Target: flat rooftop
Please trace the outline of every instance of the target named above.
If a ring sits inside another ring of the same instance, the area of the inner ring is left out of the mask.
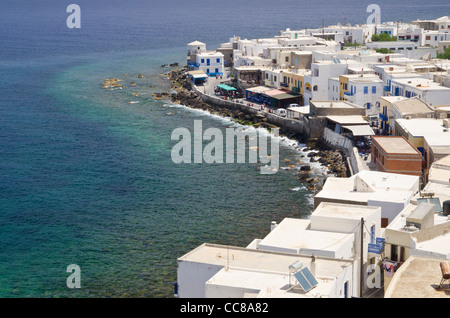
[[[351,202],[355,204],[367,205],[369,201],[390,202],[404,203],[410,199],[419,189],[419,177],[407,175],[374,171],[362,170],[357,174],[348,178],[328,177],[321,191],[315,195],[314,199],[329,200],[340,202]]]
[[[404,78],[392,80],[393,84],[397,83],[400,84],[414,87],[415,89],[424,90],[449,90],[450,92],[450,88],[443,86],[442,86],[438,83],[426,78],[418,77],[416,78]]]
[[[434,193],[433,198],[439,198],[441,203],[447,200],[450,200],[450,183],[446,183],[436,182],[432,180],[427,183],[427,184],[422,191],[426,192],[430,192]],[[419,194],[418,194],[410,201],[413,202],[417,201],[417,198],[421,198]]]
[[[317,108],[362,108],[364,107],[349,102],[343,101],[338,101],[326,100],[322,101],[316,100],[311,100],[310,103],[314,105]]]
[[[241,247],[205,243],[178,258],[178,262],[186,261],[207,264],[217,265],[225,267],[229,267],[259,271],[268,271],[282,273],[288,273],[290,265],[298,261],[302,262],[305,266],[311,262],[311,256],[297,254],[267,251]],[[321,276],[328,276],[335,277],[342,272],[342,266],[352,266],[353,260],[338,259],[316,256],[317,274]]]
[[[425,102],[417,97],[412,97],[414,98],[405,99],[394,103],[394,105],[403,115],[412,114],[416,114],[429,113],[434,114],[434,109],[433,109]]]
[[[380,207],[367,206],[348,204],[322,202],[313,212],[314,216],[331,216],[346,219],[350,219],[359,220],[363,217],[370,215],[376,211],[380,209]]]
[[[414,256],[410,256],[397,271],[385,292],[385,298],[450,298],[450,288],[448,288],[448,281],[445,282],[443,288],[438,288],[442,275],[440,267],[440,262],[447,260],[420,257]]]
[[[443,119],[423,118],[415,118],[407,119],[401,118],[396,120],[396,124],[398,124],[405,128],[413,137],[423,137],[428,134],[435,133],[443,134]],[[450,140],[450,133],[448,133],[446,140]]]
[[[370,123],[361,116],[355,115],[341,116],[335,115],[337,116],[326,116],[326,118],[333,122],[338,123],[342,125],[369,125]]]
[[[380,98],[387,101],[391,103],[393,103],[403,100],[407,99],[406,97],[400,96],[381,96]]]
[[[432,166],[430,169],[429,173],[428,180],[439,183],[445,184],[449,184],[450,176],[450,169],[445,169],[438,166]],[[449,194],[450,196],[450,191]]]
[[[295,277],[291,276],[287,273],[276,273],[252,271],[230,268],[226,270],[224,268],[206,282],[206,292],[210,289],[214,292],[215,288],[222,286],[226,288],[235,288],[245,290],[243,298],[305,298],[328,297],[334,286],[335,279],[315,277],[318,282],[316,287],[305,293],[298,284]]]
[[[349,79],[349,81],[358,82],[362,82],[379,83],[383,83],[383,82],[379,77],[378,75],[374,74],[348,74],[344,75],[340,75]]]
[[[406,154],[417,155],[422,156],[420,152],[403,137],[401,136],[372,136],[372,139],[388,154]]]
[[[438,255],[442,258],[449,260],[450,254],[450,233],[425,241],[417,243],[415,253],[418,254],[422,252],[422,251],[426,254]]]
[[[310,222],[309,220],[289,218],[286,218],[276,226],[259,244],[259,249],[270,250],[274,250],[283,251],[283,249],[287,252],[297,251],[297,253],[302,253],[302,250],[315,250],[320,251],[333,252],[340,248],[348,242],[353,240],[353,237],[343,233],[310,230],[306,229]]]

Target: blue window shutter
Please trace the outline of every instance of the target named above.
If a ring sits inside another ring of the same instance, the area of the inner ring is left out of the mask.
[[[366,85],[364,88],[364,94],[368,94],[368,88]]]
[[[376,86],[372,86],[372,94],[376,94]]]

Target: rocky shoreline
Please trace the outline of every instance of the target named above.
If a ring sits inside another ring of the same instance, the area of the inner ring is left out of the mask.
[[[190,84],[187,80],[186,67],[179,69],[174,69],[165,74],[171,83],[172,92],[168,93],[158,93],[153,96],[157,99],[166,98],[170,99],[173,103],[185,105],[187,107],[204,110],[212,114],[220,115],[226,117],[233,118],[233,120],[243,125],[250,125],[254,127],[262,127],[270,130],[274,128],[278,128],[281,135],[301,143],[305,143],[304,136],[298,132],[287,129],[283,129],[267,122],[267,118],[262,118],[255,123],[255,116],[250,114],[246,114],[240,111],[227,109],[223,107],[209,104],[203,101],[201,97],[191,90]],[[344,154],[340,151],[331,149],[323,142],[317,141],[313,147],[307,148],[303,148],[302,151],[308,152],[309,163],[319,162],[321,166],[328,168],[327,173],[340,177],[347,177],[349,172]],[[303,162],[298,175],[298,179],[307,185],[308,189],[316,191],[320,190],[323,184],[319,178],[311,174],[311,166]],[[304,161],[308,159],[303,157]]]

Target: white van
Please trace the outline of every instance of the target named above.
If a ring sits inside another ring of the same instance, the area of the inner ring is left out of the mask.
[[[276,114],[279,116],[284,117],[286,117],[286,109],[282,108],[280,108],[276,110]]]

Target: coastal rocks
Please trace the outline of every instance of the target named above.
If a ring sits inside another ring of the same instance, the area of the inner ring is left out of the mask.
[[[117,88],[123,88],[123,86],[118,82],[122,81],[116,78],[112,78],[114,79],[105,79],[103,83],[102,84],[102,88],[106,89]]]
[[[180,64],[176,62],[173,63],[169,64],[164,64],[160,66],[162,67],[176,67]]]
[[[294,130],[287,128],[281,128],[268,122],[267,118],[261,113],[251,114],[245,113],[238,109],[227,108],[215,105],[211,105],[203,101],[202,98],[192,91],[189,83],[186,67],[172,70],[165,75],[171,81],[173,93],[169,95],[173,102],[184,105],[191,108],[201,109],[209,112],[213,114],[218,114],[230,118],[243,125],[251,125],[256,128],[261,127],[271,131],[274,129],[279,129],[279,135],[302,142],[304,141],[304,136],[300,133]],[[318,141],[313,147],[307,147],[302,151],[309,152],[307,156],[311,163],[319,163],[328,169],[328,173],[333,174],[339,177],[345,177],[348,172],[345,162],[344,156],[340,153],[327,148]],[[321,176],[312,176],[312,165],[304,164],[298,168],[300,169],[298,179],[310,189],[315,191],[321,188]]]
[[[300,171],[309,171],[311,170],[311,166],[307,165],[304,165],[300,167]]]

